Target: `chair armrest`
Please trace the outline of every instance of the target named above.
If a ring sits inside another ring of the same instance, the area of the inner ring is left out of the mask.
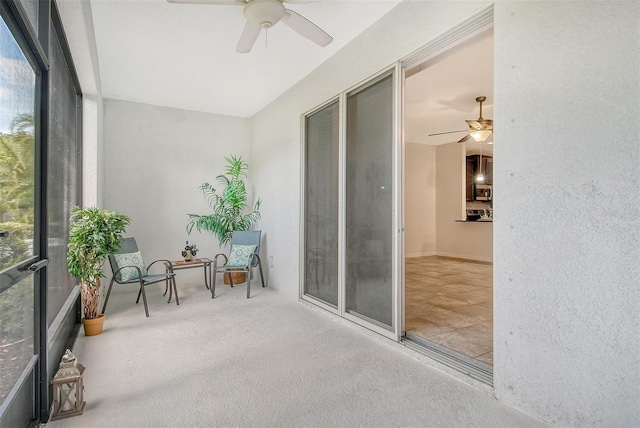
[[[171,273],[173,273],[173,266],[172,262],[166,259],[159,259],[152,262],[147,266],[147,270],[149,271],[152,265],[159,262],[163,262],[165,266],[165,270]]]
[[[250,257],[249,262],[249,266],[252,267],[253,267],[252,261],[254,256],[255,257],[256,257],[258,261],[256,265],[256,266],[261,265],[261,259],[258,253],[253,253]]]
[[[214,264],[214,270],[218,265],[218,257],[221,256],[224,258],[224,263],[222,266],[226,265],[228,260],[227,256],[226,255],[222,253],[219,253],[215,255],[213,260]]]

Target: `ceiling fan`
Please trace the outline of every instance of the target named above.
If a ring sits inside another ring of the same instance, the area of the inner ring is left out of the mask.
[[[166,0],[171,3],[200,4],[244,6],[244,14],[246,18],[246,22],[235,51],[242,53],[248,53],[252,48],[262,29],[269,29],[281,21],[298,33],[313,42],[323,47],[332,42],[333,38],[323,30],[307,19],[295,12],[284,7],[283,3],[301,4],[313,2],[315,0]]]
[[[466,136],[459,140],[458,143],[462,143],[472,138],[477,142],[480,143],[484,142],[493,132],[493,121],[490,119],[484,119],[482,116],[482,103],[487,100],[485,96],[480,96],[475,99],[479,104],[479,118],[475,120],[466,120],[469,127],[468,131],[464,130],[452,131],[439,133],[429,134],[429,136],[441,135],[460,132],[469,132]]]

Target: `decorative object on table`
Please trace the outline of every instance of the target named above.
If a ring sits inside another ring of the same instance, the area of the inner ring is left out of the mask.
[[[198,250],[196,245],[191,243],[191,246],[187,240],[186,243],[184,250],[183,249],[181,253],[185,261],[192,261],[196,255]]]
[[[207,215],[189,214],[189,221],[187,227],[187,234],[191,233],[194,227],[199,231],[205,230],[214,234],[218,239],[221,247],[225,247],[230,241],[234,231],[248,231],[260,217],[259,209],[262,201],[257,199],[252,211],[244,214],[248,207],[248,197],[244,180],[247,176],[248,165],[240,157],[232,156],[224,158],[227,162],[226,174],[217,176],[217,180],[224,188],[219,192],[208,182],[203,183],[200,188],[213,212]],[[234,278],[233,283],[245,282],[245,278],[238,278],[238,282]],[[230,284],[225,274],[225,283]],[[243,271],[240,276],[245,276]]]
[[[75,356],[68,348],[60,361],[59,368],[51,382],[53,389],[53,409],[52,420],[56,420],[78,415],[82,414],[85,408],[83,378],[84,367],[80,364],[78,364]]]
[[[217,254],[213,260],[213,264],[211,291],[212,299],[215,295],[216,273],[223,273],[225,278],[229,275],[229,272],[242,273],[248,276],[246,280],[247,286],[247,298],[250,298],[251,273],[253,268],[258,267],[262,283],[262,287],[266,287],[264,280],[259,254],[261,238],[261,230],[254,230],[252,231],[234,231],[232,235],[231,245],[231,249],[228,257],[222,253]],[[235,277],[231,276],[230,281],[231,288],[235,283]],[[219,266],[218,262],[219,256],[224,260],[224,264]]]
[[[139,285],[139,291],[137,297],[136,304],[138,304],[142,295],[146,316],[149,317],[149,313],[145,289],[147,285],[153,284],[161,282],[165,282],[165,290],[163,296],[169,292],[169,297],[167,303],[171,302],[173,293],[175,293],[176,299],[176,304],[179,305],[179,300],[172,262],[168,260],[164,259],[155,260],[147,266],[144,262],[134,237],[130,237],[122,239],[120,248],[114,253],[108,256],[110,266],[113,274],[105,298],[104,304],[102,310],[102,315],[105,312],[112,287],[115,282],[122,285],[131,284]],[[163,271],[160,273],[151,273],[151,267],[157,263],[163,263]]]
[[[67,259],[68,272],[80,281],[80,292],[83,309],[83,317],[82,322],[87,336],[101,333],[105,315],[97,313],[100,300],[102,267],[108,255],[118,250],[122,234],[130,221],[129,217],[118,212],[94,207],[86,208],[76,206],[71,211]]]

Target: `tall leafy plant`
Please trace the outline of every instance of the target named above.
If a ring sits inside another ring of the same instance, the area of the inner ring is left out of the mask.
[[[72,209],[67,258],[68,273],[80,280],[81,301],[83,306],[85,319],[94,319],[98,317],[98,308],[100,299],[102,267],[108,256],[119,249],[121,239],[126,227],[130,222],[130,218],[115,211],[96,208],[82,208],[77,206]]]
[[[249,230],[260,217],[259,209],[261,204],[261,199],[257,200],[251,212],[245,213],[249,206],[247,192],[244,180],[247,176],[248,165],[240,158],[232,155],[225,158],[227,164],[225,174],[215,177],[223,189],[218,190],[209,183],[205,182],[199,187],[213,212],[205,215],[189,214],[189,222],[187,226],[187,234],[191,233],[194,227],[199,231],[207,231],[213,233],[218,239],[222,247],[230,242],[233,231],[240,230]]]

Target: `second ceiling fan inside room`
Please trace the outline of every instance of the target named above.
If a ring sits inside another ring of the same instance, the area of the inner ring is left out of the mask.
[[[267,30],[281,21],[299,34],[322,47],[326,46],[333,41],[332,37],[319,27],[299,14],[289,9],[285,8],[283,3],[309,3],[311,0],[166,0],[171,3],[200,4],[235,6],[242,6],[246,21],[235,51],[242,53],[249,53],[263,28]]]
[[[485,141],[493,132],[493,121],[490,119],[484,119],[482,116],[482,103],[486,101],[486,96],[480,96],[475,99],[479,104],[479,118],[477,119],[466,120],[469,128],[468,130],[460,130],[429,134],[429,136],[441,135],[462,132],[468,132],[468,134],[459,140],[458,143],[465,142],[471,138],[473,138],[476,142],[481,143]]]

